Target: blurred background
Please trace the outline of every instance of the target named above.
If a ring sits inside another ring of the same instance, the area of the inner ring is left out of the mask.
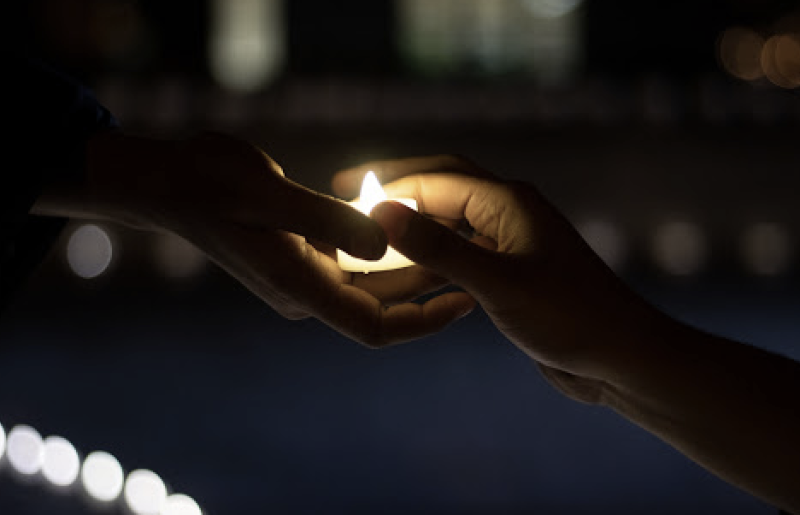
[[[631,0],[293,0],[32,0],[4,5],[2,40],[7,47],[38,53],[88,84],[129,131],[179,137],[207,127],[227,131],[259,143],[297,181],[327,193],[334,171],[372,159],[439,153],[460,153],[501,176],[532,181],[570,218],[601,257],[637,290],[668,312],[697,326],[800,359],[800,262],[800,9],[795,1],[757,0],[642,2]],[[0,512],[16,514],[158,514],[158,499],[171,495],[163,515],[243,513],[313,513],[774,514],[777,510],[720,481],[640,429],[607,411],[570,402],[545,383],[529,360],[502,338],[479,311],[425,341],[378,352],[366,350],[314,321],[284,321],[182,240],[74,219],[28,287],[2,319],[0,377]]]

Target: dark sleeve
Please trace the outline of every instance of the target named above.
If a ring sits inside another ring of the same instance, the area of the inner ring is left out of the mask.
[[[12,55],[3,57],[4,69],[0,102],[6,103],[5,114],[1,123],[6,127],[1,138],[3,151],[0,172],[0,314],[13,296],[45,256],[65,224],[65,219],[29,215],[29,210],[46,186],[58,181],[79,181],[84,173],[85,144],[91,134],[97,131],[117,128],[118,124],[112,114],[98,102],[91,91],[71,77],[35,59]]]

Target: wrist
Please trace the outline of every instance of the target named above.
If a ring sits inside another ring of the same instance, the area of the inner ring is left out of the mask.
[[[648,305],[648,313],[640,317],[630,327],[618,352],[611,354],[603,361],[597,378],[602,381],[604,391],[601,397],[603,404],[616,409],[629,402],[631,397],[637,397],[644,392],[652,381],[661,381],[663,376],[679,377],[681,368],[685,365],[687,344],[697,330]]]

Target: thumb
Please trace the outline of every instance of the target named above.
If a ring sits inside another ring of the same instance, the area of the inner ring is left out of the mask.
[[[495,264],[491,251],[472,243],[462,236],[441,224],[422,215],[400,203],[392,201],[379,203],[370,214],[383,228],[391,246],[413,261],[469,290],[478,291],[484,290],[491,282],[486,271],[492,271]]]

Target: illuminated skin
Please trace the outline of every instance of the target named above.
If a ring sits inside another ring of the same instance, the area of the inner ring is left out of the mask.
[[[337,260],[341,270],[366,273],[374,271],[381,271],[398,269],[413,265],[413,262],[389,246],[383,257],[377,261],[361,260],[337,250]],[[351,205],[363,213],[368,215],[376,205],[387,198],[374,173],[370,171],[365,175],[357,203],[352,201]],[[416,209],[416,202],[412,199],[393,199],[408,204],[412,209]]]
[[[345,196],[368,168],[376,171],[384,184],[388,197],[416,197],[421,215],[397,203],[380,203],[370,215],[385,228],[390,244],[419,264],[464,289],[452,305],[474,298],[508,339],[535,361],[546,378],[563,393],[578,401],[609,407],[632,422],[654,434],[723,479],[782,509],[800,514],[800,408],[800,363],[762,350],[689,327],[655,308],[623,283],[586,244],[567,220],[531,184],[503,181],[459,158],[441,156],[370,163],[335,175],[334,191]],[[430,217],[449,221],[451,227],[466,219],[478,235],[469,241]],[[402,339],[387,328],[370,343],[378,347]]]
[[[386,304],[408,299],[438,284],[438,279],[416,266],[403,273],[404,289],[385,286],[379,278],[341,271],[336,262],[337,247],[359,258],[379,259],[386,250],[386,237],[378,224],[341,200],[322,195],[286,178],[280,166],[256,146],[234,137],[208,132],[183,141],[156,140],[113,131],[94,135],[88,142],[86,178],[80,183],[54,186],[38,199],[31,212],[42,215],[108,220],[144,230],[175,233],[195,245],[228,273],[287,319],[314,317],[357,341],[371,341],[382,327],[407,340],[438,330],[474,306],[474,301],[458,298],[457,312],[434,309],[439,305],[451,305],[451,300],[445,295],[426,307],[407,304],[385,309]]]

